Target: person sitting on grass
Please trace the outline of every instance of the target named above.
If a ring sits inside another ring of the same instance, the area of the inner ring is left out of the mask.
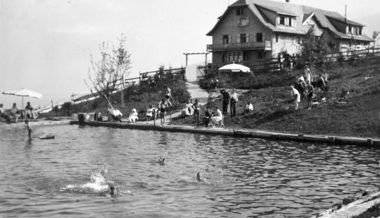
[[[129,121],[130,122],[135,123],[138,119],[138,114],[135,108],[133,108],[131,113],[128,119]]]
[[[14,122],[18,122],[18,120],[21,115],[21,114],[18,108],[17,107],[16,103],[13,103],[11,110],[10,108],[11,118],[12,118],[16,121]]]
[[[0,118],[3,118],[1,119],[0,120],[2,121],[6,120],[4,121],[8,123],[10,122],[10,118],[9,115],[7,115],[4,108],[3,109],[3,104],[0,104]]]
[[[248,102],[245,106],[244,111],[247,115],[248,114],[252,112],[254,110],[253,105],[252,103]]]
[[[25,108],[25,114],[26,118],[34,119],[38,119],[38,115],[34,110],[30,103],[31,102],[27,102],[27,104]]]
[[[211,121],[212,126],[215,126],[224,127],[223,116],[223,115],[219,108],[217,106],[216,108],[216,112],[214,116],[212,116]]]

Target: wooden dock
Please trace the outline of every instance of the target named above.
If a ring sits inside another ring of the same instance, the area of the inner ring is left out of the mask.
[[[319,135],[301,134],[283,133],[250,129],[239,129],[217,128],[211,128],[180,125],[155,125],[148,123],[135,123],[113,122],[83,121],[81,125],[100,127],[118,128],[131,129],[148,130],[159,131],[178,132],[215,135],[221,135],[235,137],[260,138],[269,140],[290,141],[333,144],[340,145],[356,145],[372,147],[380,147],[380,138],[374,138],[349,137],[341,136],[333,136]],[[70,123],[80,125],[79,121],[73,121]]]

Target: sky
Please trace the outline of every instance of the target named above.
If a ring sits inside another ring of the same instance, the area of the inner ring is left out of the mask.
[[[132,64],[130,76],[135,77],[141,72],[155,70],[161,65],[175,67],[185,66],[184,52],[206,52],[206,45],[211,43],[211,38],[205,35],[215,24],[232,0],[93,0],[0,0],[0,92],[10,90],[25,88],[41,92],[44,97],[40,99],[26,99],[31,101],[33,106],[48,105],[51,101],[56,102],[69,98],[71,94],[81,94],[90,92],[84,81],[88,78],[88,73],[90,66],[90,54],[96,58],[99,53],[99,45],[103,42],[116,43],[122,34],[126,36],[126,47],[131,54]],[[373,30],[380,30],[380,0],[289,0],[293,3],[312,6],[328,10],[336,11],[344,15],[345,4],[348,8],[348,18],[367,25],[365,30],[371,37]],[[10,107],[13,101],[21,106],[21,99],[14,96],[8,96],[0,94],[0,102],[4,103],[5,108]],[[189,64],[202,61],[205,57],[199,56],[189,56]]]

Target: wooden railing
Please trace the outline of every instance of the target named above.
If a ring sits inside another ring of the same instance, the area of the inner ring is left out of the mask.
[[[380,63],[380,48],[367,48],[369,49],[358,50],[354,50],[342,52],[331,53],[327,55],[323,58],[322,62],[326,63],[331,62],[348,62],[363,61],[367,61],[370,63]],[[291,68],[295,66],[300,61],[295,57],[290,57],[288,61],[283,58],[270,58],[256,61],[252,62],[245,61],[238,63],[244,65],[250,68],[254,72],[276,72],[281,70],[285,68]],[[223,65],[213,65],[212,68],[217,69]]]

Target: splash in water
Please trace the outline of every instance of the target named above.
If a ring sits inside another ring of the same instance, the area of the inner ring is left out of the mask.
[[[104,175],[104,173],[96,172],[92,172],[90,178],[90,182],[83,184],[71,184],[67,185],[59,191],[66,192],[89,193],[90,194],[109,194],[113,195],[114,189],[115,191],[115,186],[113,182],[111,181],[107,181]]]

